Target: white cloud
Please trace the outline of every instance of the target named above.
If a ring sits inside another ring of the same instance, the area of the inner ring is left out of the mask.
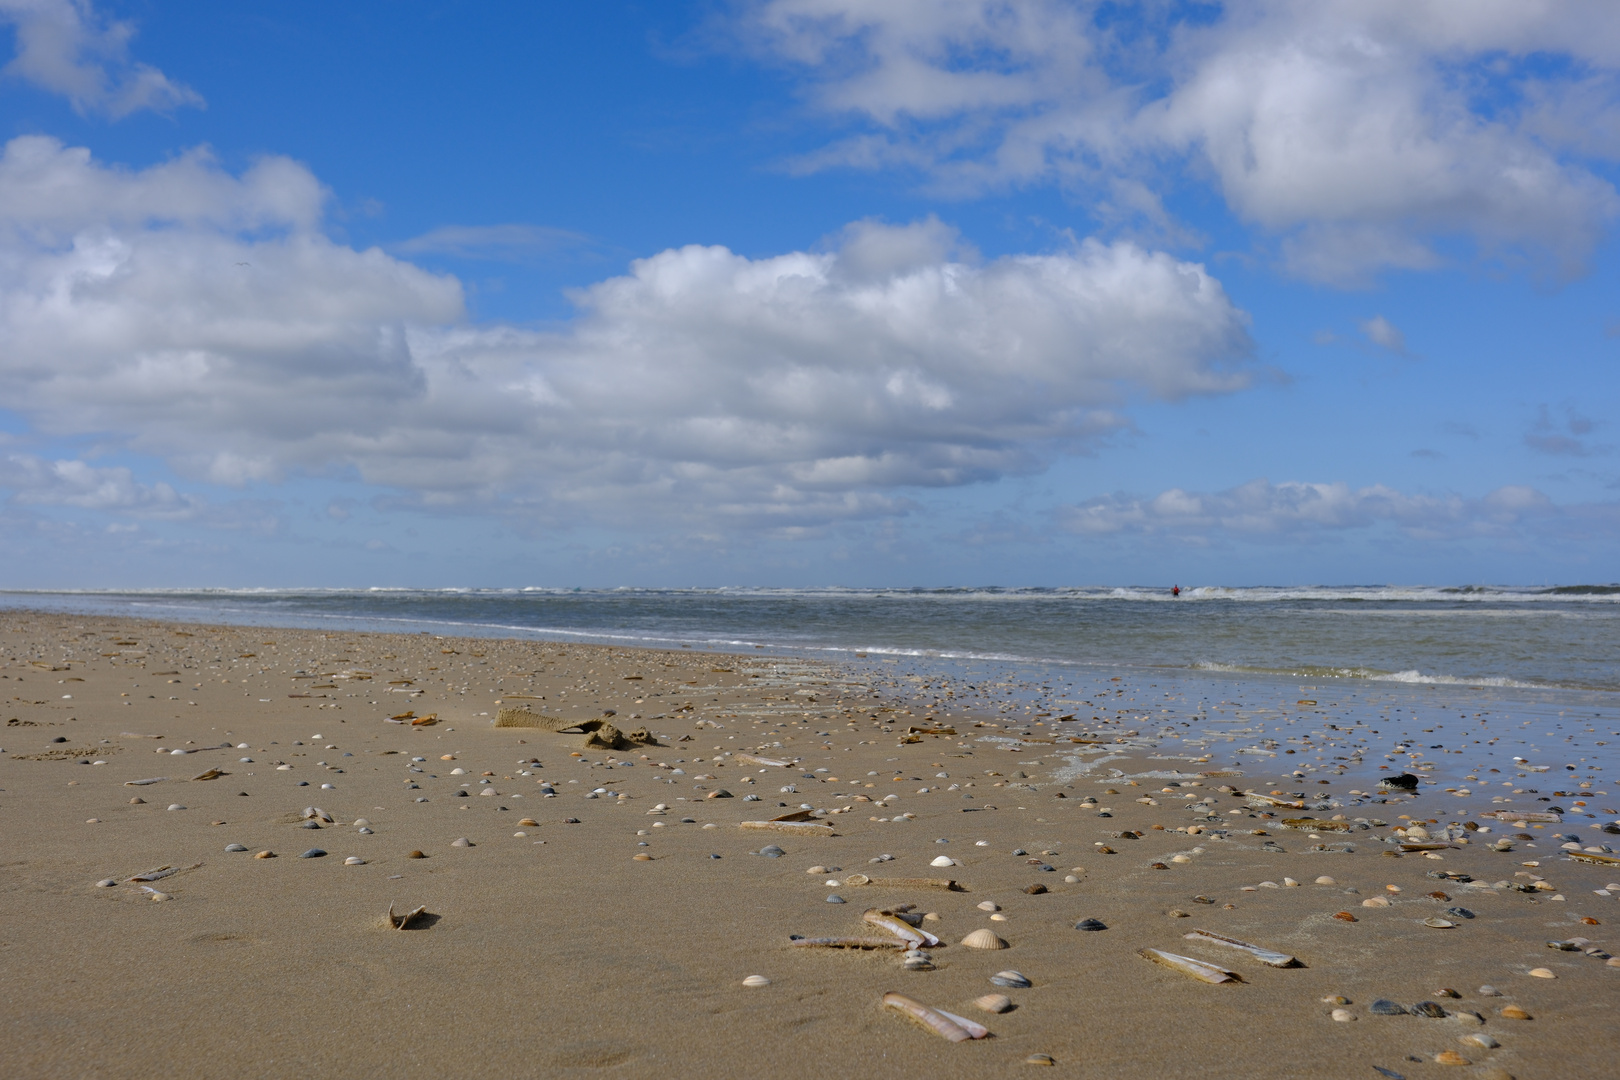
[[[187,86],[172,81],[158,69],[130,58],[128,45],[135,28],[128,22],[108,19],[97,12],[89,0],[0,0],[0,24],[12,25],[18,50],[4,72],[66,97],[80,113],[99,112],[118,118],[143,109],[165,112],[181,106],[202,106],[202,98]]]
[[[136,481],[130,469],[122,467],[96,467],[77,460],[45,460],[32,455],[14,454],[0,458],[0,489],[11,489],[13,501],[20,505],[61,506],[163,518],[189,517],[202,505],[192,497],[180,495],[167,483],[148,485]]]
[[[113,169],[48,139],[25,137],[0,152],[0,395],[48,433],[110,436],[210,482],[241,485],[302,471],[356,475],[430,507],[502,501],[531,514],[617,519],[676,514],[715,530],[742,522],[796,528],[905,511],[898,487],[956,485],[1034,469],[1129,423],[1122,411],[1138,398],[1172,399],[1237,391],[1249,383],[1247,320],[1203,267],[1127,243],[1084,242],[1065,252],[981,261],[941,222],[853,224],[822,250],[752,260],[717,246],[665,250],[573,295],[579,316],[551,331],[466,324],[459,284],[376,250],[353,251],[321,233],[322,187],[301,165],[274,157],[235,177],[198,152],[141,172]]]
[[[1199,543],[1225,538],[1301,540],[1315,534],[1392,525],[1415,537],[1426,539],[1479,535],[1501,535],[1516,526],[1555,514],[1555,509],[1545,494],[1525,486],[1505,486],[1477,499],[1409,494],[1379,484],[1355,489],[1344,483],[1272,482],[1261,478],[1221,492],[1205,493],[1171,489],[1149,499],[1120,495],[1106,496],[1065,508],[1058,517],[1063,528],[1081,535],[1161,535]]]
[[[1406,355],[1407,351],[1404,334],[1382,315],[1375,315],[1357,324],[1362,332],[1371,343],[1379,347],[1401,355]]]
[[[1620,200],[1589,164],[1620,157],[1613,119],[1620,96],[1620,23],[1603,0],[1320,0],[1242,0],[1209,6],[1141,5],[1129,11],[1070,0],[907,0],[879,5],[865,0],[757,0],[742,6],[741,33],[753,49],[800,72],[817,107],[863,120],[866,129],[807,158],[801,166],[916,167],[942,186],[968,190],[1052,180],[1102,193],[1115,204],[1120,183],[1172,185],[1165,158],[1189,157],[1206,171],[1236,215],[1278,237],[1284,262],[1303,277],[1358,285],[1380,267],[1427,268],[1443,262],[1438,240],[1462,235],[1489,255],[1529,254],[1566,273],[1577,272]]]

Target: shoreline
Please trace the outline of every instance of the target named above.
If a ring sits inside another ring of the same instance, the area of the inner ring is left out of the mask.
[[[1602,842],[1609,785],[1595,772],[1558,780],[1570,797],[1528,792],[1547,774],[1509,773],[1501,794],[1442,792],[1456,770],[1437,754],[1415,799],[1376,792],[1371,718],[1396,737],[1403,694],[1358,702],[1281,700],[1302,682],[1266,684],[1270,699],[1195,703],[1162,672],[1088,673],[1070,685],[816,664],[797,657],[198,624],[5,610],[0,815],[8,841],[0,930],[7,957],[5,1052],[20,1076],[142,1076],[155,1060],[179,1076],[428,1074],[467,1066],[579,1076],[816,1075],[852,1064],[896,1076],[977,1077],[1045,1053],[1070,1072],[1156,1078],[1169,1061],[1216,1075],[1339,1075],[1377,1065],[1414,1078],[1447,1072],[1435,1055],[1462,1053],[1477,1077],[1601,1074],[1617,968],[1581,952],[1548,951],[1548,937],[1602,940],[1618,898],[1597,895],[1620,871],[1568,859],[1553,833]],[[793,947],[791,937],[867,933],[861,909],[907,903],[933,916],[932,970],[906,970],[894,956]],[[1392,842],[1396,825],[1463,818],[1501,837],[1518,831],[1482,815],[1496,806],[1527,812],[1548,798],[1567,813],[1504,853],[1467,831],[1429,858]],[[516,704],[553,716],[647,727],[660,745],[593,749],[586,734],[494,727],[495,713]],[[996,1037],[952,1045],[880,1005],[888,990],[982,1021]],[[1262,789],[1323,805],[1355,831],[1311,838],[1235,792]],[[1287,951],[1306,966],[1278,972],[1184,939],[1194,927]],[[1242,983],[1212,987],[1140,958],[1143,947],[1188,954],[1240,973]],[[832,835],[788,835],[738,827],[805,807]],[[860,886],[852,875],[956,879],[964,892]],[[1467,717],[1503,743],[1465,756],[1466,766],[1510,761],[1507,722]],[[1447,1019],[1373,1014],[1378,999],[1438,1002]],[[147,868],[194,866],[149,885],[173,898],[155,902],[128,878]],[[382,924],[389,903],[434,917],[409,933]],[[1475,915],[1443,930],[1423,925],[1451,903]],[[958,943],[982,928],[1011,946],[984,952]],[[1007,1014],[969,1011],[993,990],[1014,1000]],[[1034,985],[997,991],[990,976],[1020,970]],[[430,726],[387,722],[405,712],[442,715]],[[336,820],[304,829],[310,803]],[[1533,874],[1557,890],[1518,892]],[[1513,1004],[1537,1019],[1503,1018]]]

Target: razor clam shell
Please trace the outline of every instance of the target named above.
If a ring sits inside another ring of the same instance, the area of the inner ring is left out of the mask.
[[[733,760],[735,761],[777,767],[790,767],[791,762],[772,759],[746,754],[733,754]]]
[[[874,878],[858,874],[845,878],[845,885],[865,885],[875,887],[933,889],[967,892],[955,879],[931,878]],[[864,880],[855,881],[856,877]]]
[[[161,867],[138,874],[126,879],[129,882],[147,882],[159,880],[178,872],[178,869],[172,866],[166,865]]]
[[[882,1001],[884,1005],[898,1010],[929,1028],[937,1034],[951,1042],[970,1041],[972,1037],[968,1030],[955,1022],[944,1017],[941,1013],[899,993],[889,992],[884,995]]]
[[[1198,929],[1183,935],[1186,939],[1216,944],[1238,949],[1249,953],[1262,963],[1276,968],[1289,968],[1303,965],[1293,956],[1204,930]]]
[[[1244,797],[1252,801],[1262,803],[1268,806],[1275,807],[1298,809],[1305,809],[1303,800],[1282,799],[1255,792],[1245,792]]]
[[[1516,812],[1509,810],[1484,811],[1478,816],[1493,818],[1500,821],[1520,821],[1562,823],[1562,816],[1547,812]]]
[[[1620,865],[1620,857],[1586,852],[1569,852],[1569,857],[1574,860],[1602,865]]]
[[[863,914],[863,920],[873,925],[888,931],[912,947],[922,947],[931,935],[925,936],[924,932],[915,930],[900,920],[875,909],[870,909]],[[937,944],[937,938],[933,942]]]
[[[1195,959],[1150,948],[1139,950],[1139,955],[1151,961],[1173,969],[1200,981],[1215,984],[1231,981],[1242,982],[1241,978],[1235,973]]]
[[[1444,843],[1411,842],[1407,843],[1399,843],[1398,846],[1401,851],[1414,853],[1452,849],[1455,845]]]
[[[1298,818],[1281,819],[1278,823],[1283,827],[1300,830],[1310,831],[1355,832],[1355,827],[1352,823],[1339,821],[1322,820],[1306,817]]]
[[[166,781],[170,778],[164,777],[155,777],[131,781],[124,782],[124,786],[144,786]]]
[[[738,823],[740,828],[783,832],[796,835],[822,835],[829,836],[836,835],[830,825],[808,822],[768,821],[746,821]]]
[[[395,930],[404,930],[411,921],[418,916],[427,913],[427,909],[425,905],[416,908],[408,912],[396,915],[391,902],[387,915],[389,923]]]
[[[805,938],[790,942],[790,947],[802,948],[807,947],[848,948],[865,950],[878,949],[903,949],[908,943],[896,940],[858,937],[826,937],[824,938]]]
[[[947,1011],[942,1009],[935,1009],[944,1017],[966,1030],[973,1039],[982,1039],[987,1037],[991,1034],[989,1029],[975,1021]]]

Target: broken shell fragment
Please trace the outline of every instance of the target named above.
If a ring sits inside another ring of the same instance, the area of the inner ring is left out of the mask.
[[[405,930],[409,923],[421,916],[427,914],[427,909],[425,905],[404,913],[396,915],[391,902],[387,914],[387,919],[390,926],[397,930]]]
[[[1243,981],[1237,974],[1195,959],[1155,949],[1148,948],[1139,950],[1139,955],[1151,961],[1170,968],[1200,981],[1214,984]]]
[[[988,929],[980,929],[972,932],[962,939],[961,944],[967,947],[984,950],[998,950],[1007,948],[1009,944]]]

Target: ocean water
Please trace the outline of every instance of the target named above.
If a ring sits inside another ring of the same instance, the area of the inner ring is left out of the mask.
[[[832,659],[892,657],[923,666],[993,660],[1038,668],[1126,668],[1391,683],[1620,691],[1620,585],[1543,588],[1370,586],[1286,588],[1191,587],[1174,599],[1167,590],[1135,588],[773,589],[193,590],[121,592],[0,592],[0,606],[265,625],[382,630],[475,636],[509,636],[711,650],[764,649]]]

